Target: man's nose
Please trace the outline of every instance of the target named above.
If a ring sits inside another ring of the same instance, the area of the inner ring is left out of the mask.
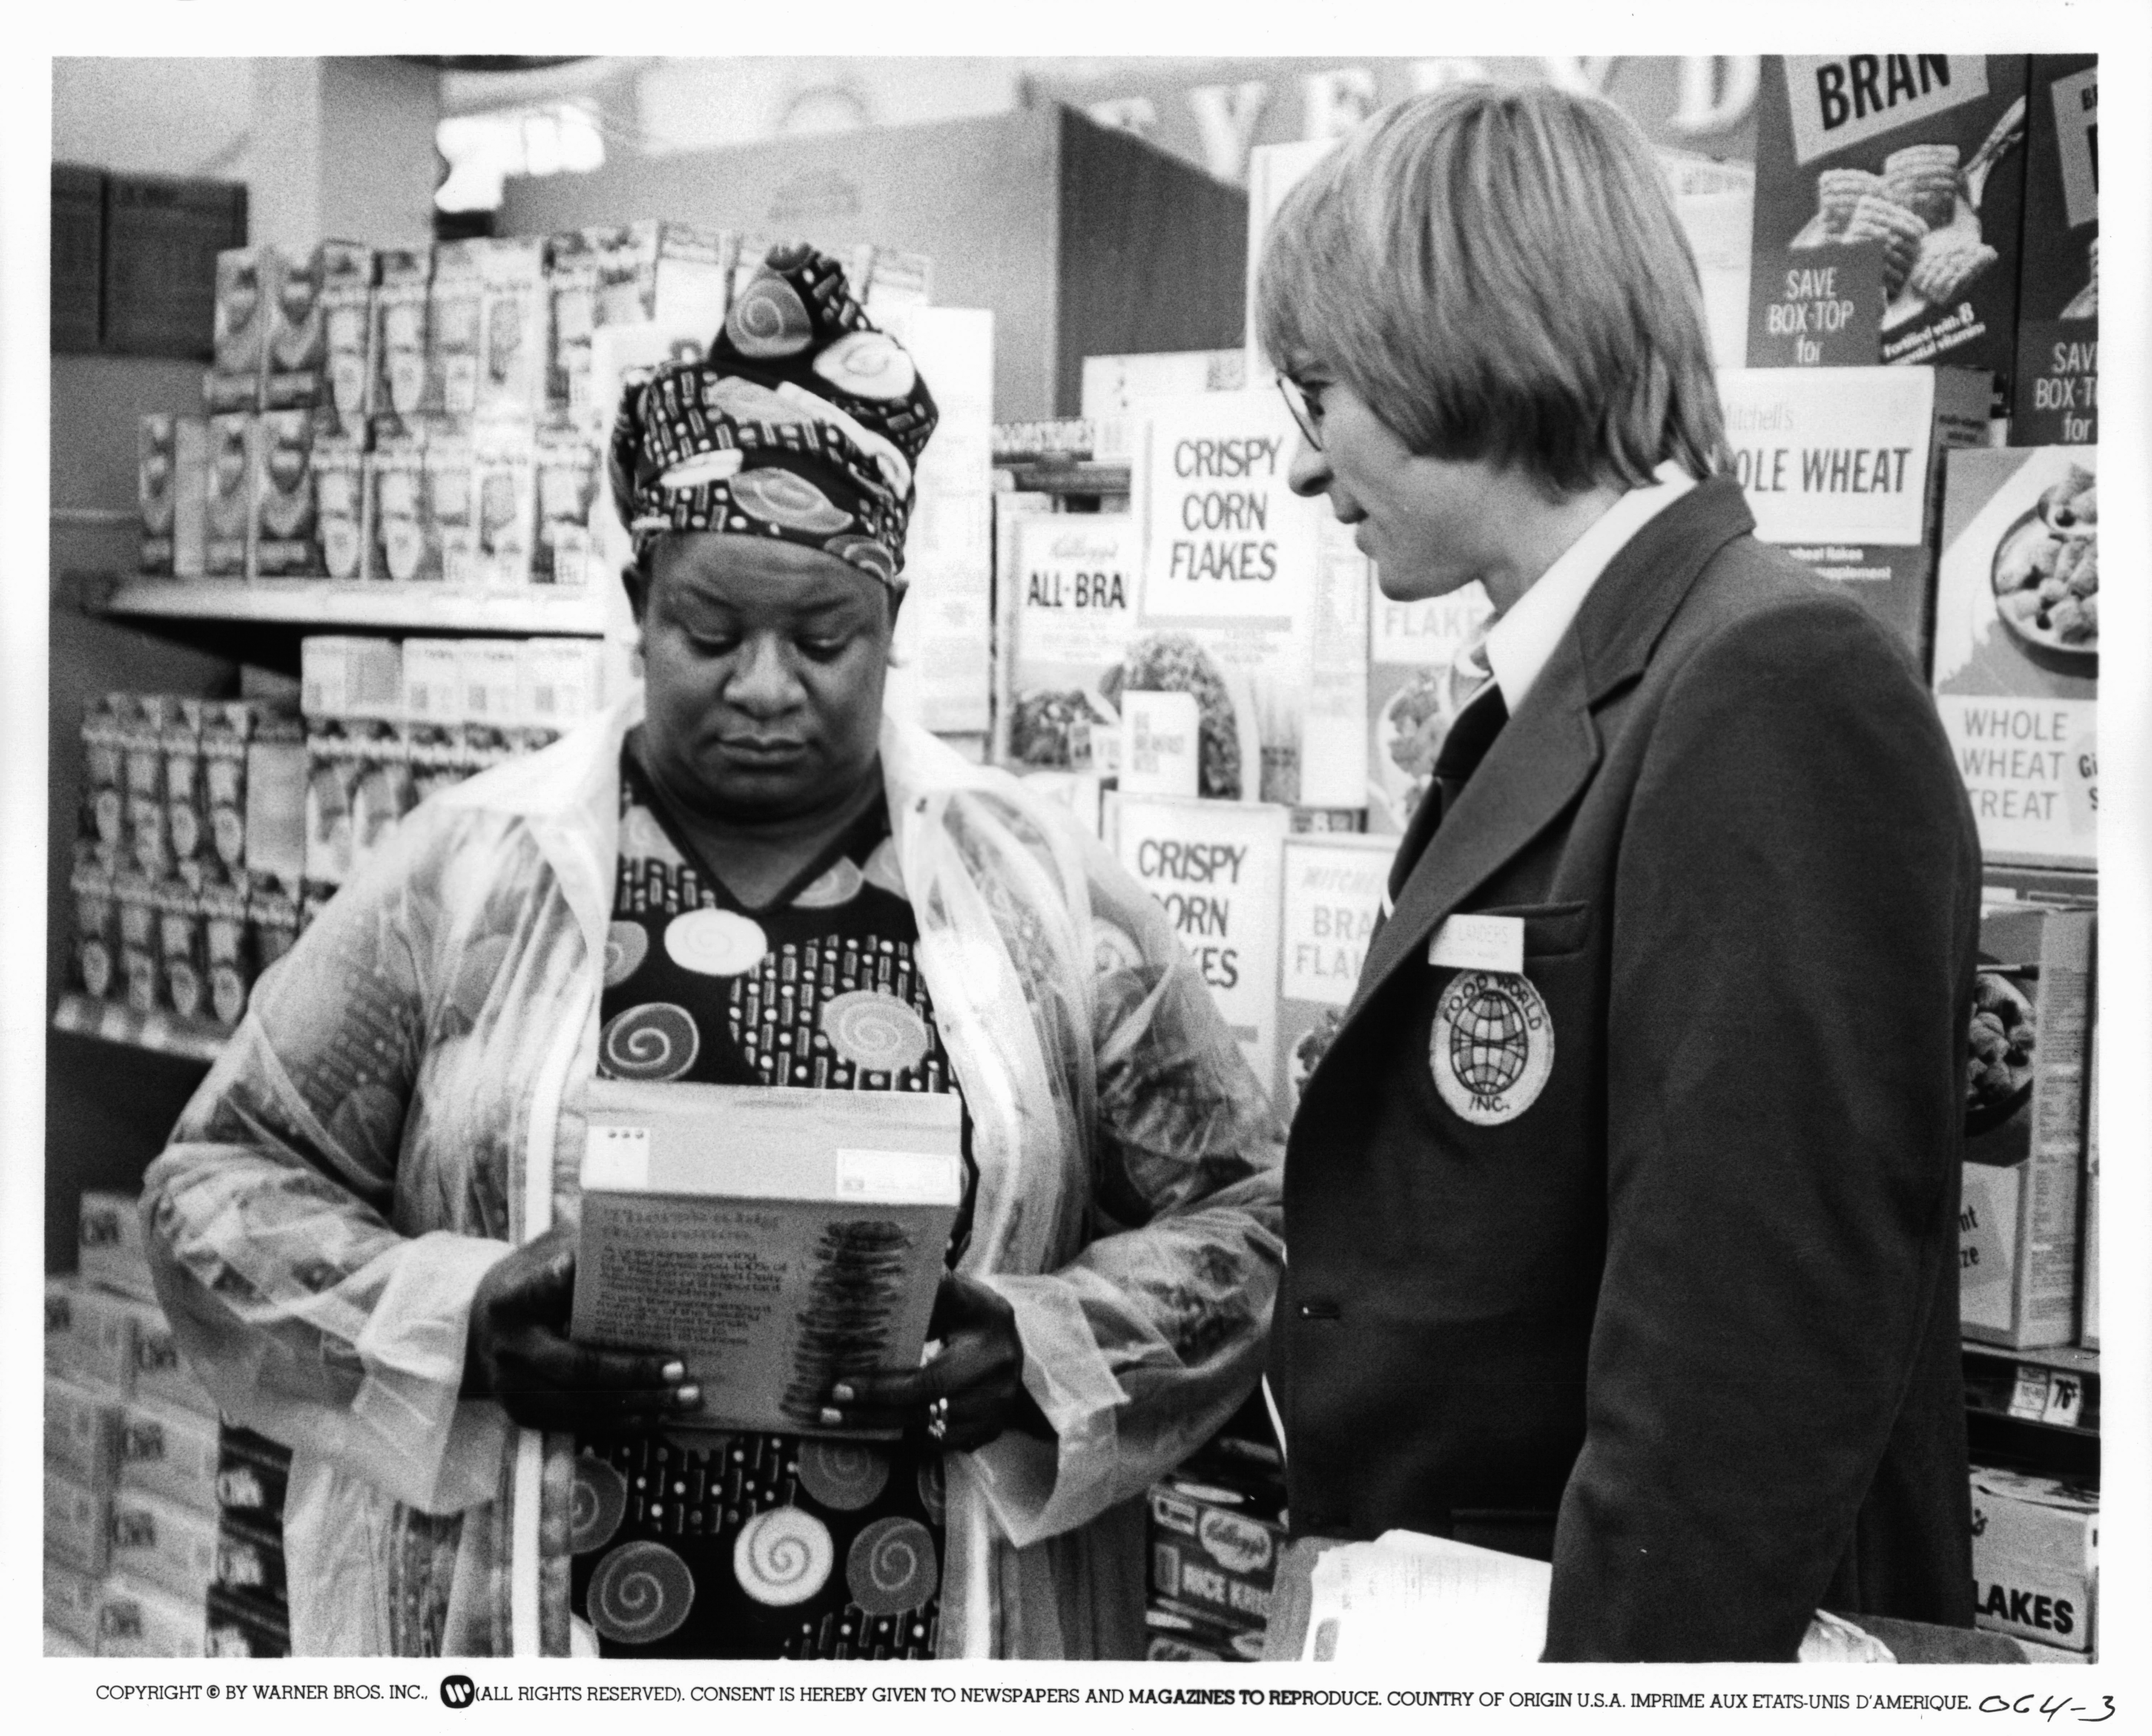
[[[1323,452],[1301,434],[1297,436],[1295,449],[1288,470],[1288,485],[1296,495],[1308,498],[1322,492],[1330,480],[1331,472]]]

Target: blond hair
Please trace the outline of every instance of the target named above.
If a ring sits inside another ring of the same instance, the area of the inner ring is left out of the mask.
[[[1608,103],[1551,89],[1473,84],[1428,94],[1379,112],[1307,175],[1281,206],[1263,251],[1256,302],[1259,338],[1271,358],[1288,370],[1316,363],[1334,372],[1416,453],[1520,469],[1557,497],[1603,484],[1642,486],[1669,459],[1699,479],[1726,466],[1728,455],[1696,266],[1657,158],[1633,124]]]

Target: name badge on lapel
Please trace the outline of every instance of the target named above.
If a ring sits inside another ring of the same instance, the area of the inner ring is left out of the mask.
[[[1443,1100],[1464,1121],[1480,1126],[1501,1125],[1520,1116],[1537,1100],[1551,1076],[1554,1058],[1554,1030],[1545,1001],[1523,972],[1524,922],[1518,917],[1459,914],[1448,918],[1429,943],[1429,964],[1459,972],[1440,994],[1430,1033],[1429,1065]]]
[[[1493,915],[1458,914],[1449,916],[1436,931],[1429,943],[1428,962],[1433,967],[1522,975],[1524,968],[1525,923],[1520,917]]]

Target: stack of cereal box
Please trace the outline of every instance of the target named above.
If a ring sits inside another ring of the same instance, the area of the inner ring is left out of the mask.
[[[1148,1495],[1149,1583],[1145,1614],[1147,1662],[1241,1662],[1261,1661],[1277,1563],[1287,1543],[1283,1464],[1259,1392],[1173,1475],[1152,1486]]]
[[[1973,1563],[1977,1626],[2014,1636],[2033,1662],[2085,1665],[2096,1660],[2099,1512],[2098,1490],[2081,1483],[2012,1470],[1976,1465],[1971,1472]]]
[[[212,366],[205,379],[206,417],[145,417],[140,438],[143,571],[184,578],[412,585],[483,596],[588,594],[599,569],[600,453],[617,377],[593,386],[593,334],[612,325],[659,327],[699,354],[723,320],[733,246],[723,234],[648,222],[560,237],[488,238],[379,250],[337,240],[302,251],[260,245],[219,256]]]
[[[593,637],[393,640],[365,636],[312,636],[302,642],[302,703],[258,698],[225,699],[114,692],[85,708],[84,789],[71,876],[74,921],[69,987],[99,1019],[133,1018],[133,1037],[155,1042],[167,1030],[210,1044],[238,1024],[259,974],[287,951],[301,926],[424,797],[504,759],[540,749],[619,696],[628,679],[625,647]]]
[[[323,635],[302,641],[302,706],[305,719],[303,891],[301,924],[390,838],[404,815],[433,792],[510,758],[543,748],[617,697],[627,679],[625,652],[610,642],[584,637],[388,639],[365,636]]]
[[[272,699],[223,699],[114,692],[93,701],[84,715],[84,793],[72,872],[76,924],[71,987],[92,1001],[120,1004],[142,1020],[177,1020],[180,1028],[209,1033],[236,1025],[255,976],[281,948],[265,947],[259,931],[255,860],[297,817],[277,813],[275,779],[249,779],[256,746],[292,722],[288,710]]]
[[[78,1273],[46,1282],[44,1621],[47,1654],[145,1657],[280,1656],[290,1649],[281,1523],[289,1452],[260,1436],[220,1421],[215,1400],[182,1363],[150,1282],[136,1200],[126,1195],[89,1192],[82,1196]]]

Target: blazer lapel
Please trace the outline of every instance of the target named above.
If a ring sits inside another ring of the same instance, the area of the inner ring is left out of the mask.
[[[1346,1020],[1349,1022],[1391,972],[1419,950],[1428,936],[1495,871],[1530,842],[1571,801],[1597,764],[1600,749],[1586,691],[1584,667],[1573,634],[1566,638],[1518,713],[1501,731],[1449,813],[1445,813],[1373,942]]]
[[[1393,971],[1419,952],[1437,926],[1559,815],[1591,778],[1601,753],[1593,708],[1641,673],[1668,622],[1710,560],[1728,541],[1754,528],[1738,483],[1722,476],[1704,481],[1644,525],[1607,566],[1523,705],[1495,742],[1450,811],[1444,815],[1373,942],[1343,1023],[1348,1024]]]

